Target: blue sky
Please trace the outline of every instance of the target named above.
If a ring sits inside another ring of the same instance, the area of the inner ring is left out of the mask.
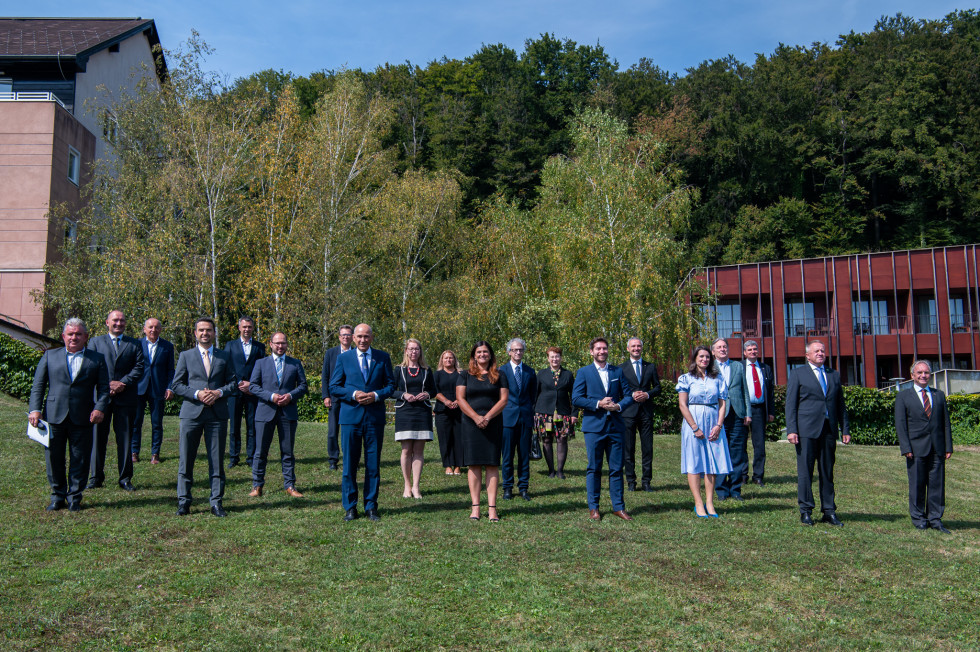
[[[232,79],[271,67],[303,75],[322,69],[357,68],[372,69],[385,62],[400,63],[407,60],[420,65],[441,57],[464,58],[486,44],[502,43],[522,52],[524,41],[546,32],[584,44],[600,44],[622,70],[645,56],[666,71],[679,74],[705,60],[733,55],[750,64],[757,53],[770,54],[780,42],[792,45],[808,45],[814,42],[833,43],[841,33],[870,31],[881,16],[899,13],[922,19],[939,19],[953,11],[972,6],[943,0],[809,0],[731,0],[727,1],[607,0],[601,3],[578,0],[508,0],[502,1],[436,0],[396,1],[386,0],[283,0],[276,2],[205,0],[194,1],[88,0],[82,3],[59,0],[0,0],[0,16],[67,16],[136,16],[155,19],[164,47],[175,49],[195,28],[215,51],[206,64]]]

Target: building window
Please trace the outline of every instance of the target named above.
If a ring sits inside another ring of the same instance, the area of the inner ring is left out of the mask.
[[[784,309],[787,336],[805,336],[810,332],[816,330],[816,324],[813,302],[790,302],[785,304]]]
[[[103,134],[105,142],[112,144],[115,144],[117,135],[117,130],[118,126],[116,118],[110,111],[106,110],[103,114],[102,120],[103,124]]]
[[[720,303],[716,306],[706,306],[706,315],[714,320],[716,337],[720,338],[737,337],[742,337],[741,310],[741,306],[736,303]]]
[[[916,308],[916,332],[926,334],[933,334],[938,332],[938,323],[936,309],[936,302],[934,298],[930,296],[921,296],[916,298],[915,304]]]
[[[68,168],[67,177],[75,186],[79,185],[80,173],[80,156],[79,152],[69,145],[68,162]]]
[[[0,77],[0,99],[12,99],[13,88],[12,85],[12,78]]]
[[[865,300],[852,302],[852,307],[854,322],[854,335],[864,335],[869,334],[882,335],[890,333],[893,325],[888,315],[887,301],[874,299],[870,301]]]
[[[77,240],[77,222],[74,220],[69,218],[64,221],[64,240],[65,244],[69,243],[75,243]]]
[[[949,310],[951,325],[954,332],[965,332],[969,330],[968,317],[965,298],[961,296],[954,295],[949,298]]]

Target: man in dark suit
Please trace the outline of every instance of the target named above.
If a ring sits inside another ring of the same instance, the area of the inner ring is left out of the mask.
[[[143,355],[145,371],[138,384],[138,397],[136,413],[132,434],[132,463],[138,462],[141,448],[142,428],[147,405],[150,409],[151,429],[151,464],[160,464],[160,453],[163,437],[163,421],[165,402],[173,398],[173,393],[169,388],[174,376],[175,355],[172,343],[160,337],[162,325],[159,319],[150,318],[145,321],[143,330],[145,337],[140,340]]]
[[[745,383],[748,391],[749,401],[748,415],[745,420],[747,428],[750,430],[754,453],[752,467],[752,482],[761,487],[764,487],[766,425],[775,420],[774,382],[771,368],[760,360],[758,343],[748,339],[743,345],[743,356],[745,360]]]
[[[839,429],[845,445],[850,442],[848,419],[838,372],[824,367],[826,348],[822,342],[814,340],[808,343],[806,350],[807,363],[791,372],[788,382],[785,411],[788,439],[797,448],[798,500],[802,523],[811,527],[814,523],[811,514],[815,505],[812,491],[813,467],[816,461],[819,475],[819,487],[823,516],[821,520],[835,526],[843,526],[836,514],[833,469],[835,461],[836,437]]]
[[[895,403],[895,421],[901,454],[905,456],[909,483],[909,512],[915,527],[921,530],[931,527],[944,533],[950,533],[941,520],[944,510],[944,481],[945,461],[951,457],[953,450],[950,419],[944,392],[927,386],[931,377],[931,365],[926,360],[916,360],[910,369],[914,387],[899,391]]]
[[[394,393],[395,383],[390,356],[386,352],[372,348],[373,332],[368,324],[360,324],[355,328],[353,337],[356,348],[339,355],[331,377],[330,388],[331,396],[341,403],[340,411],[341,443],[343,453],[342,498],[346,522],[358,518],[357,508],[358,496],[356,477],[363,447],[365,458],[364,499],[365,514],[372,521],[380,520],[377,509],[377,501],[380,483],[380,459],[385,421],[385,400]]]
[[[614,515],[628,521],[634,520],[626,511],[623,495],[623,479],[622,475],[624,428],[621,412],[633,403],[621,370],[608,363],[608,342],[602,337],[591,340],[590,350],[594,363],[578,370],[572,392],[572,405],[583,410],[581,425],[587,451],[588,464],[586,474],[587,496],[590,520],[599,521],[601,517],[598,507],[603,459],[605,454],[609,465],[609,491]]]
[[[241,450],[241,422],[244,415],[246,427],[246,462],[251,468],[255,446],[255,414],[257,399],[250,393],[249,382],[256,361],[265,356],[265,345],[254,339],[255,327],[254,321],[251,317],[243,316],[239,320],[237,325],[241,336],[226,343],[225,350],[229,355],[233,372],[239,380],[238,391],[228,399],[228,407],[230,415],[229,469],[239,465]]]
[[[514,473],[514,454],[517,453],[518,467],[518,477],[517,482],[520,495],[524,500],[529,500],[530,451],[535,401],[537,397],[537,380],[535,372],[521,361],[527,347],[523,339],[515,338],[506,344],[510,361],[499,367],[499,371],[507,377],[509,392],[508,401],[503,410],[502,461],[502,474],[503,500],[513,499]]]
[[[287,494],[298,498],[304,496],[295,487],[295,470],[294,445],[298,414],[296,402],[307,393],[307,381],[301,361],[286,355],[288,344],[284,333],[276,332],[270,342],[271,354],[257,362],[250,378],[250,389],[259,401],[256,411],[256,453],[253,459],[253,488],[250,497],[262,496],[269,449],[274,432],[278,430],[284,487]]]
[[[629,358],[621,367],[628,389],[631,393],[634,403],[623,409],[622,416],[625,429],[624,466],[628,491],[636,491],[635,455],[637,430],[639,433],[642,461],[642,491],[651,492],[652,469],[653,405],[651,399],[662,391],[655,365],[642,359],[643,343],[639,337],[633,337],[628,340],[627,347]]]
[[[717,479],[716,493],[719,500],[725,500],[730,497],[738,501],[742,501],[741,488],[744,476],[748,468],[745,419],[748,415],[749,404],[748,393],[745,381],[745,370],[741,362],[729,360],[727,342],[719,337],[711,346],[715,367],[726,383],[729,399],[726,403],[725,431],[728,442],[732,465],[732,469],[730,473]]]
[[[86,325],[80,318],[70,318],[64,325],[62,337],[66,347],[47,351],[39,361],[34,377],[29,403],[29,422],[36,427],[43,418],[49,425],[49,444],[45,452],[48,479],[52,492],[48,512],[67,508],[74,512],[80,510],[84,484],[88,475],[92,448],[93,424],[99,424],[103,419],[109,403],[109,371],[102,354],[85,348],[88,336]],[[65,459],[66,444],[69,451],[69,470],[66,478]]]
[[[219,517],[228,516],[222,505],[225,483],[225,476],[222,464],[229,412],[227,400],[237,392],[238,382],[227,352],[214,348],[215,324],[211,318],[200,318],[195,322],[194,332],[197,345],[181,353],[178,359],[171,388],[174,393],[184,399],[180,412],[179,456],[177,489],[178,495],[177,516],[189,515],[192,500],[193,468],[202,437],[204,437],[209,467],[211,513]]]
[[[328,410],[328,428],[327,455],[330,470],[336,470],[340,458],[339,435],[339,421],[340,403],[333,400],[329,393],[329,384],[338,356],[352,348],[353,334],[353,326],[344,324],[338,330],[339,345],[328,349],[325,353],[321,377],[321,396],[324,405]]]
[[[108,314],[106,321],[108,334],[92,338],[87,345],[89,349],[99,352],[104,356],[109,373],[110,399],[104,419],[94,426],[94,439],[91,453],[92,457],[88,489],[102,487],[105,479],[105,460],[110,424],[114,431],[117,449],[118,485],[125,490],[131,492],[136,490],[131,481],[133,474],[132,445],[132,431],[136,416],[138,397],[138,385],[144,374],[144,360],[142,347],[136,339],[124,334],[127,321],[123,311],[115,310]]]

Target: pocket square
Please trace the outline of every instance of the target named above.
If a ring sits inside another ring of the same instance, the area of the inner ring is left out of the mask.
[[[619,382],[619,379],[617,378],[614,378],[610,379],[610,382]]]

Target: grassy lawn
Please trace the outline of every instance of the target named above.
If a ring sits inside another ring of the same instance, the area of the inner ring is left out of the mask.
[[[800,526],[795,497],[795,455],[788,444],[769,444],[766,488],[747,487],[744,504],[720,503],[721,520],[696,520],[679,461],[679,437],[655,438],[654,493],[627,493],[627,507],[637,520],[628,524],[611,516],[605,491],[602,523],[588,522],[584,486],[585,454],[581,438],[573,440],[567,481],[547,479],[543,462],[532,465],[531,501],[501,502],[501,523],[470,522],[465,477],[446,477],[439,466],[437,444],[427,446],[422,501],[403,499],[397,444],[385,440],[379,522],[341,522],[340,473],[327,468],[324,425],[301,424],[297,442],[297,486],[308,497],[293,500],[283,492],[278,462],[269,462],[266,497],[249,500],[250,473],[242,467],[229,471],[225,503],[231,517],[217,520],[207,512],[206,459],[198,459],[194,509],[190,517],[176,518],[177,419],[167,419],[162,465],[137,464],[132,495],[112,487],[86,492],[81,514],[44,512],[49,496],[41,447],[23,436],[25,405],[0,395],[0,495],[3,517],[0,562],[0,649],[169,649],[174,650],[319,649],[792,649],[796,648],[977,649],[980,644],[980,508],[980,451],[958,451],[947,466],[947,525],[954,535],[916,531],[908,518],[906,471],[896,448],[838,448],[837,493],[843,528]],[[149,457],[148,423],[143,452]]]

